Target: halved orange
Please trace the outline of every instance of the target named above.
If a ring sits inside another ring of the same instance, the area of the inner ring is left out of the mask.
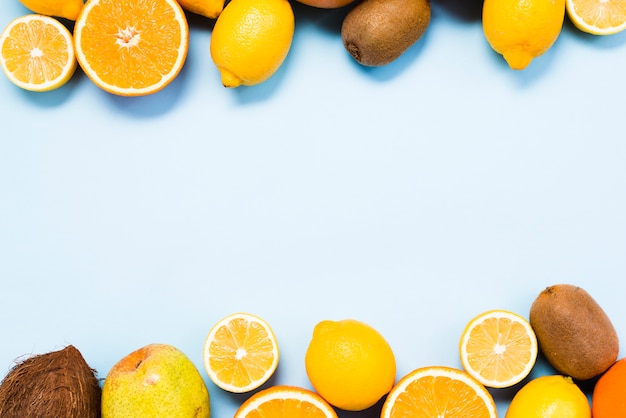
[[[470,320],[462,334],[459,345],[461,362],[465,371],[487,387],[500,388],[513,386],[529,375],[536,361],[538,353],[537,338],[529,322],[519,315],[505,310],[491,310],[482,313]]]
[[[78,62],[88,77],[98,86],[104,90],[117,95],[128,96],[141,96],[158,92],[176,78],[183,66],[187,55],[189,39],[189,28],[183,9],[176,0],[88,0],[77,18],[74,31],[74,37]]]
[[[52,90],[62,86],[72,77],[77,66],[71,32],[59,21],[54,18],[38,14],[29,14],[15,19],[9,23],[0,36],[0,63],[7,77],[16,85],[26,90],[42,92]]]
[[[626,0],[566,0],[566,10],[570,19],[578,29],[584,32],[596,35],[608,35],[617,33],[626,29]]]
[[[484,386],[465,372],[461,370],[443,366],[427,366],[413,371],[402,378],[392,389],[384,403],[380,418],[429,417],[490,418],[497,418],[497,410],[492,396]]]
[[[210,330],[205,341],[203,354],[204,364],[210,379],[219,387],[227,391],[237,393],[249,392],[259,387],[267,381],[276,370],[279,360],[279,350],[277,340],[269,324],[258,316],[247,313],[234,313],[218,321]]]
[[[234,418],[258,418],[262,417],[283,418],[337,418],[336,411],[319,395],[314,392],[299,387],[279,385],[268,388],[258,392],[252,396],[241,405],[235,413]]]

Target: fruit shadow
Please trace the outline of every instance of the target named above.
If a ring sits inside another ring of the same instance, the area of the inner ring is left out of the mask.
[[[76,91],[78,86],[86,77],[80,68],[77,68],[74,74],[66,84],[54,90],[46,92],[34,92],[25,90],[15,86],[15,88],[19,90],[24,99],[34,106],[41,108],[53,108],[61,106],[69,100]]]
[[[483,0],[431,0],[431,7],[434,13],[443,10],[458,20],[469,23],[476,22],[480,22],[482,18],[482,12]]]
[[[490,388],[488,389],[497,405],[500,404],[509,405],[516,393],[525,385],[531,381],[539,377],[549,375],[558,375],[562,374],[552,366],[541,352],[538,355],[538,356],[534,367],[530,374],[520,382],[513,386],[499,389]],[[575,383],[587,398],[591,404],[593,390],[600,376],[593,378],[585,381],[575,380]]]
[[[502,55],[493,50],[486,39],[483,47],[487,49],[486,55],[490,57],[494,66],[498,71],[511,79],[518,89],[523,90],[542,79],[549,71],[554,60],[558,55],[560,48],[558,40],[552,47],[542,55],[533,59],[527,67],[521,70],[517,70],[511,69]]]
[[[161,90],[152,94],[138,97],[126,97],[108,93],[104,93],[108,96],[110,102],[114,107],[118,111],[124,115],[139,118],[153,118],[165,114],[171,110],[182,98],[185,84],[188,80],[186,74],[190,64],[190,60],[193,60],[192,54],[188,54],[187,59],[181,70],[176,78]]]
[[[626,44],[626,31],[621,32],[616,34],[603,36],[590,34],[582,31],[575,26],[566,14],[564,25],[562,31],[566,33],[580,43],[590,44],[595,49],[603,49],[608,50],[620,47]]]
[[[379,418],[381,414],[382,407],[387,397],[384,397],[371,407],[362,411],[347,411],[335,408],[338,418]]]
[[[355,0],[350,4],[342,7],[326,9],[310,6],[294,0],[291,3],[296,19],[296,27],[300,28],[308,26],[315,26],[316,30],[321,30],[324,34],[336,37],[340,39],[342,22],[347,14],[360,0]]]

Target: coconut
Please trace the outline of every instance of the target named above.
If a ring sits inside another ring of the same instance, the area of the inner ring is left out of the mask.
[[[100,408],[101,390],[95,369],[90,368],[79,351],[74,346],[70,345],[60,350],[33,356],[17,363],[9,372],[0,384],[0,417],[5,418],[100,418]]]

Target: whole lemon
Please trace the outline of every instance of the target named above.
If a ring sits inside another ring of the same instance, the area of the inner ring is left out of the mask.
[[[64,18],[75,21],[77,18],[84,5],[84,0],[19,0],[22,4],[32,11],[39,14]]]
[[[495,51],[502,55],[512,69],[521,70],[528,66],[532,60],[546,52],[556,41],[562,29],[565,13],[565,0],[484,0],[482,15],[483,31],[488,42]]]
[[[396,380],[396,363],[394,353],[385,338],[374,328],[362,322],[351,319],[337,321],[324,320],[315,326],[311,340],[305,355],[305,366],[308,377],[315,390],[332,405],[344,410],[359,411],[371,407],[390,391]]]
[[[210,47],[211,56],[221,75],[222,83],[225,87],[237,87],[241,85],[256,85],[266,80],[274,74],[282,64],[289,52],[294,34],[295,24],[295,19],[292,7],[288,0],[230,0],[217,19],[211,36]]]
[[[550,375],[536,378],[530,381],[519,390],[513,398],[506,413],[505,418],[591,418],[591,410],[587,398],[577,385],[573,382],[572,378],[560,375]]]

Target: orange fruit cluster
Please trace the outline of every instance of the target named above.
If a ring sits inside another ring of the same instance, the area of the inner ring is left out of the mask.
[[[380,418],[421,417],[440,417],[497,418],[497,409],[490,389],[515,387],[506,418],[591,418],[592,408],[578,383],[572,378],[558,373],[530,378],[540,350],[537,337],[529,321],[516,313],[500,309],[492,309],[479,314],[469,320],[461,333],[459,344],[460,367],[433,365],[418,367],[396,380],[396,364],[392,349],[379,332],[367,324],[351,319],[319,322],[314,329],[305,357],[306,372],[314,389],[281,385],[263,388],[276,369],[278,358],[278,342],[270,326],[262,319],[250,314],[233,314],[219,321],[210,331],[205,344],[205,367],[216,385],[228,391],[243,393],[262,388],[241,404],[234,418],[250,418],[262,416],[308,418],[336,418],[336,410],[359,411],[380,407]],[[593,418],[614,418],[626,415],[626,359],[621,359],[601,375],[593,390]],[[391,375],[391,382],[387,386],[387,370]]]
[[[229,3],[221,0],[86,0],[19,0],[34,13],[76,21],[73,36],[76,55],[68,54],[67,47],[59,45],[42,51],[29,44],[27,33],[14,30],[15,22],[11,22],[0,38],[0,65],[10,80],[20,87],[34,91],[46,91],[60,87],[66,83],[76,67],[75,58],[88,77],[99,87],[110,93],[125,96],[139,96],[159,92],[177,77],[186,60],[189,42],[189,30],[185,13],[195,13],[220,22],[220,15],[228,9]],[[565,11],[576,27],[585,32],[597,35],[610,35],[626,30],[626,4],[620,0],[561,0],[557,3],[546,0],[486,0],[483,9],[483,28],[488,41],[496,51],[503,54],[513,69],[524,69],[534,57],[544,53],[555,41],[561,30]],[[217,48],[212,45],[211,53],[227,87],[258,84],[269,78],[280,66],[288,53],[293,35],[293,14],[288,1],[265,0],[251,3],[239,0],[231,3],[240,10],[228,13],[230,22],[227,30],[219,29],[224,25],[216,24],[214,28],[229,45]],[[311,7],[326,9],[343,7],[358,0],[296,0]],[[51,37],[43,28],[31,25],[34,31],[28,32],[43,39]],[[45,66],[53,61],[55,66],[65,68],[62,74]],[[13,48],[18,43],[22,49]],[[540,11],[553,10],[547,14]]]

